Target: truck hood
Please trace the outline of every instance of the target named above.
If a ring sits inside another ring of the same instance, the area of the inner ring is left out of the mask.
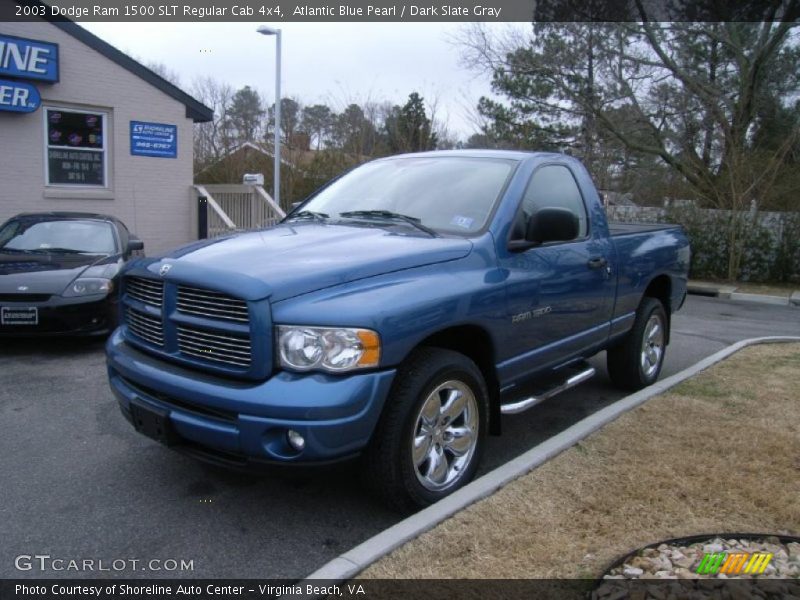
[[[397,227],[377,227],[365,224],[295,223],[284,224],[262,231],[245,233],[192,245],[177,250],[162,260],[196,273],[196,267],[207,270],[210,281],[223,280],[228,276],[253,278],[267,285],[273,302],[336,285],[391,272],[457,259],[467,255],[473,246],[469,240],[449,237],[433,238],[424,233]]]

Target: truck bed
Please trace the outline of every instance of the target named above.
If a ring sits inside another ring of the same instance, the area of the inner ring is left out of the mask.
[[[608,222],[609,232],[612,237],[616,237],[634,234],[648,233],[667,230],[679,227],[679,225],[675,224],[645,223],[610,222]]]

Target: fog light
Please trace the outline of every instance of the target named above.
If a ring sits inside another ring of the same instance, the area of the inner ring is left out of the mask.
[[[293,430],[288,430],[286,436],[287,434],[287,440],[289,444],[294,450],[298,451],[302,451],[305,446],[305,441],[303,437],[297,432]]]

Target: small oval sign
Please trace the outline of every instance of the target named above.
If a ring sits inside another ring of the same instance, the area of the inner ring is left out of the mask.
[[[0,79],[0,111],[5,111],[27,113],[36,111],[41,106],[41,98],[37,89],[32,85],[27,83],[5,80]]]

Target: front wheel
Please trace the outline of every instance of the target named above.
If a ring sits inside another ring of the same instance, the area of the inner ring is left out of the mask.
[[[399,370],[379,423],[364,457],[365,483],[381,500],[404,513],[429,505],[448,495],[471,480],[477,468],[487,430],[488,408],[488,394],[481,372],[471,360],[460,353],[438,348],[421,348],[413,353]]]
[[[609,374],[614,384],[623,389],[634,391],[653,384],[658,378],[662,368],[665,354],[668,322],[665,309],[661,302],[655,298],[645,297],[638,308],[634,325],[621,344],[607,351],[607,363]]]

